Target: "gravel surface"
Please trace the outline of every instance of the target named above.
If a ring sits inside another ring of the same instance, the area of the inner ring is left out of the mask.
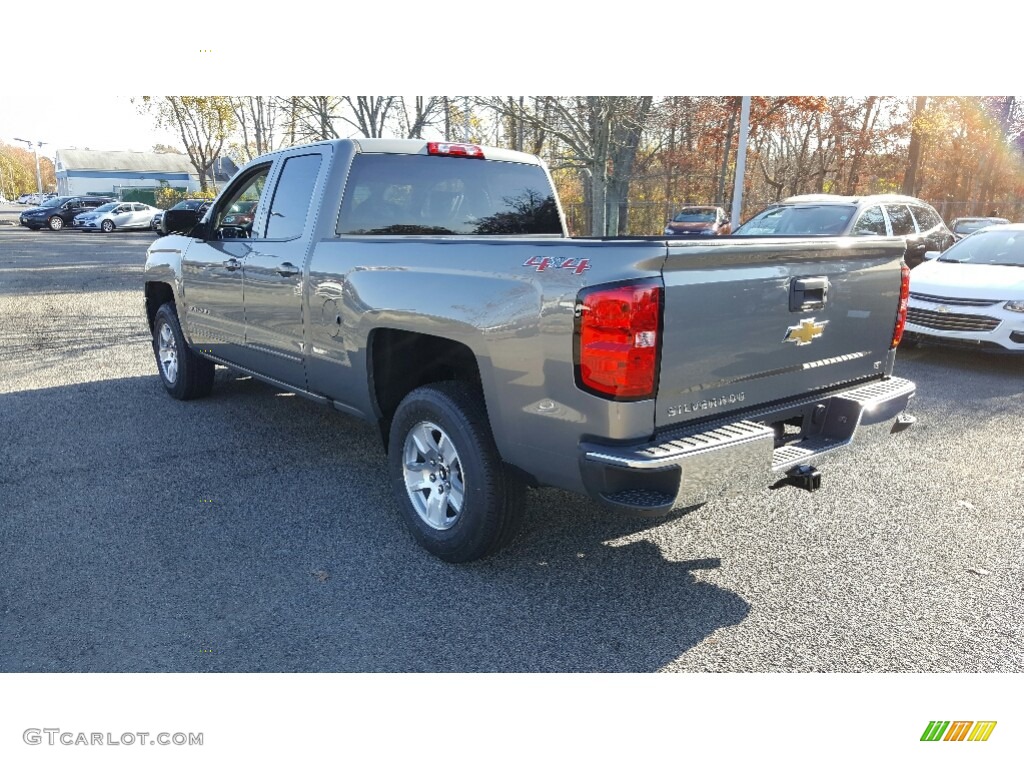
[[[220,368],[212,397],[184,404],[166,396],[156,375],[141,300],[141,270],[150,233],[33,232],[0,227],[0,671],[821,671],[1024,672],[1024,533],[1024,360],[923,347],[901,351],[896,373],[918,383],[917,426],[873,450],[857,446],[823,463],[824,489],[813,495],[790,487],[716,502],[668,520],[633,520],[602,511],[582,497],[547,489],[530,491],[525,528],[513,545],[487,561],[464,566],[446,565],[420,550],[401,526],[376,433],[363,423]]]

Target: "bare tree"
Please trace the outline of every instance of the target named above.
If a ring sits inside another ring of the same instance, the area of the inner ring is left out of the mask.
[[[399,120],[403,133],[409,138],[423,138],[423,130],[443,119],[442,110],[444,106],[443,97],[433,96],[427,97],[417,96],[413,98],[412,111],[410,115],[408,100],[404,97],[398,97]]]
[[[915,195],[918,187],[917,177],[921,156],[922,149],[923,133],[921,125],[927,104],[927,97],[917,96],[913,119],[913,124],[908,153],[908,158],[902,186],[902,193],[908,195]]]
[[[354,127],[366,138],[375,138],[383,136],[386,122],[392,110],[401,101],[400,97],[390,96],[344,96],[340,98],[348,105],[353,116],[341,115],[341,119]]]
[[[274,146],[274,135],[278,117],[279,106],[277,97],[257,96],[246,96],[242,97],[229,97],[241,135],[240,148],[245,160],[250,160],[272,150]]]
[[[285,132],[287,144],[292,145],[304,142],[328,140],[340,137],[333,123],[340,118],[344,97],[332,96],[292,96],[283,98],[281,105],[287,115]]]

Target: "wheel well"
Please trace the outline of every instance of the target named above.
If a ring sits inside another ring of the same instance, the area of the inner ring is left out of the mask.
[[[152,332],[156,314],[162,304],[169,303],[174,303],[174,297],[172,289],[168,284],[160,282],[148,282],[145,286],[145,302],[146,310],[150,331]]]
[[[375,329],[367,342],[371,379],[370,383],[382,438],[386,449],[391,420],[401,400],[412,390],[429,383],[452,380],[463,381],[481,390],[481,383],[479,369],[476,358],[470,348],[459,342],[429,335],[391,329]]]

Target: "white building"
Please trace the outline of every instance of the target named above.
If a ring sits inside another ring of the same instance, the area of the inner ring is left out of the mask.
[[[98,151],[71,149],[60,149],[56,151],[55,168],[58,195],[76,195],[93,193],[119,195],[124,187],[157,187],[165,183],[171,187],[184,188],[191,193],[200,189],[199,180],[194,168],[186,155],[145,152],[115,151]]]

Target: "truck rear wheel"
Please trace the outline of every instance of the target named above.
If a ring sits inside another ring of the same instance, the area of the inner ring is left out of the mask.
[[[388,460],[389,470],[404,522],[418,543],[434,555],[448,562],[466,562],[482,558],[498,550],[512,540],[522,520],[525,486],[503,463],[495,445],[481,394],[474,388],[461,382],[449,381],[420,387],[407,395],[396,409],[390,430]]]
[[[215,368],[214,363],[192,352],[184,338],[176,312],[175,305],[169,302],[161,305],[155,315],[153,327],[153,347],[159,374],[162,382],[170,395],[177,399],[186,400],[204,397],[211,392],[214,380]]]

